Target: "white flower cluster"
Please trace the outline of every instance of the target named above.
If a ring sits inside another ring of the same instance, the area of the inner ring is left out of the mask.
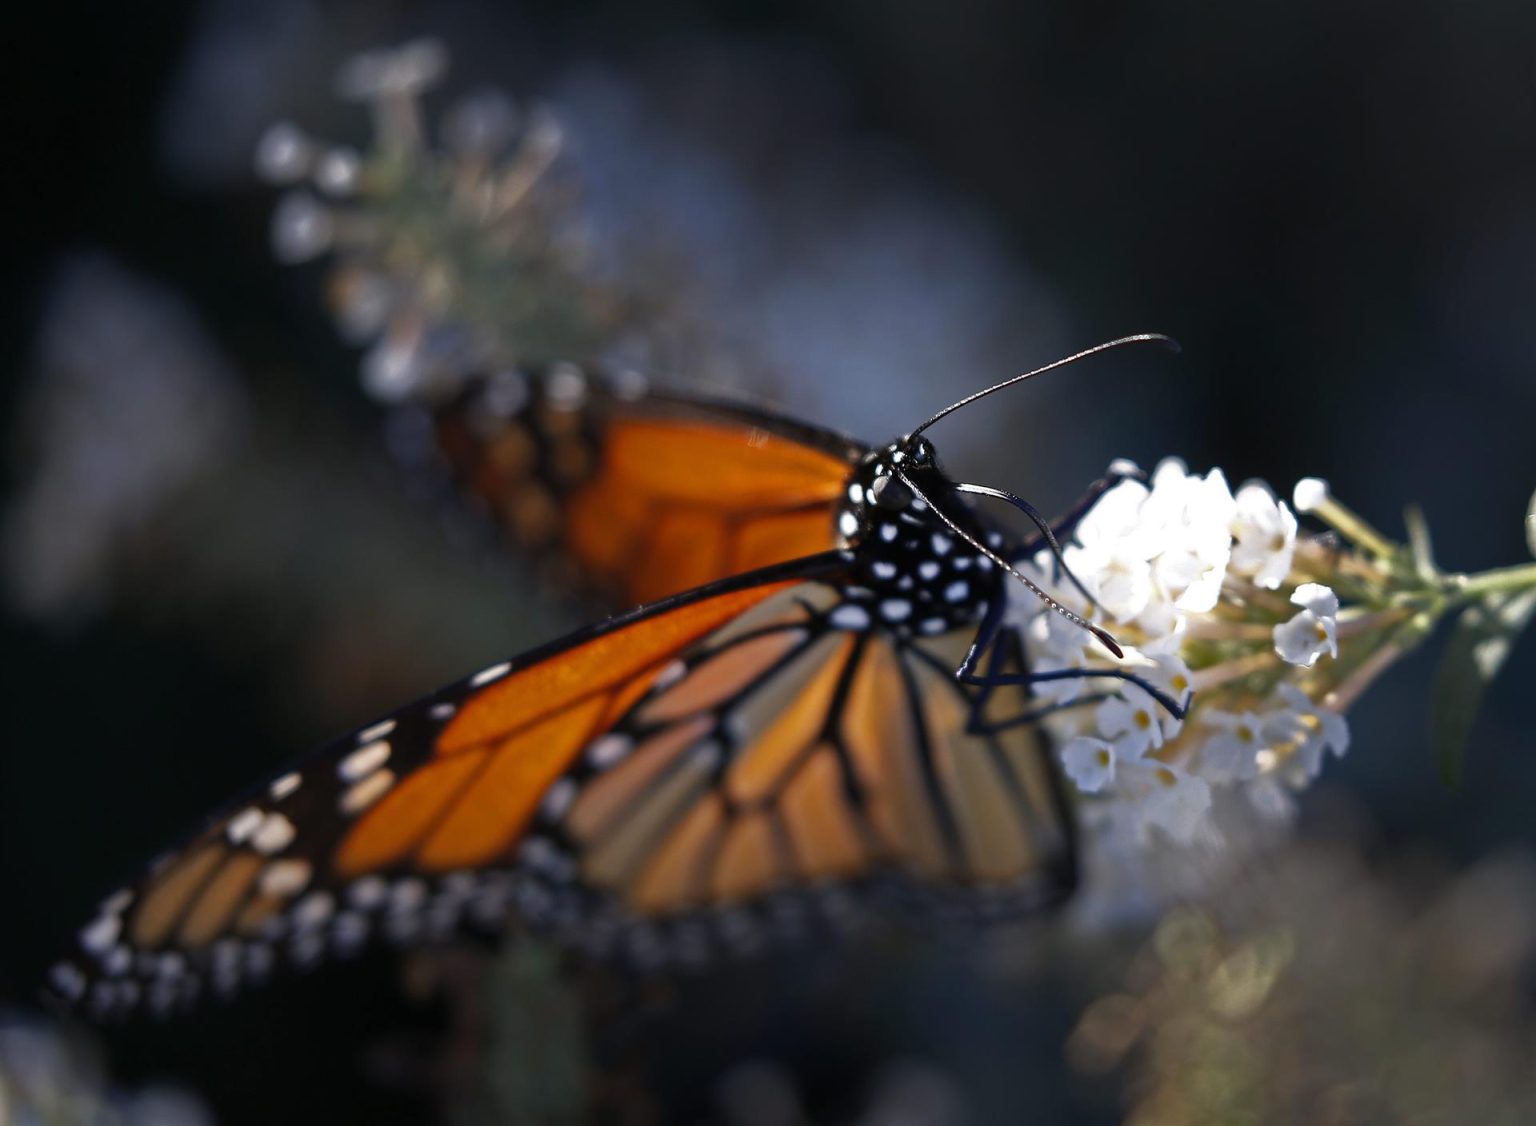
[[[1148,482],[1127,478],[1105,492],[1082,518],[1061,557],[1094,600],[1085,599],[1046,550],[1025,568],[1063,604],[1112,632],[1126,649],[1126,660],[1116,662],[1089,633],[1048,608],[1020,585],[1010,618],[1024,632],[1032,671],[1047,676],[1035,689],[1052,710],[1044,721],[1058,738],[1064,771],[1097,808],[1091,821],[1124,842],[1144,843],[1154,830],[1184,844],[1194,840],[1208,823],[1213,788],[1248,787],[1255,806],[1274,809],[1280,783],[1298,788],[1317,776],[1325,748],[1342,755],[1349,742],[1343,717],[1318,705],[1299,682],[1322,657],[1337,658],[1339,599],[1326,585],[1299,580],[1294,569],[1298,526],[1292,508],[1261,483],[1246,484],[1233,493],[1219,468],[1199,476],[1173,458],[1160,463]],[[1190,709],[1181,721],[1142,684]],[[1134,675],[1136,682],[1089,675],[1113,671]]]
[[[357,56],[338,75],[338,93],[371,108],[377,138],[369,151],[319,141],[286,121],[269,127],[258,144],[254,162],[259,176],[286,189],[274,212],[270,239],[277,260],[294,265],[331,254],[335,259],[329,289],[337,321],[349,342],[371,346],[361,365],[365,390],[385,403],[454,390],[467,370],[508,364],[545,349],[536,327],[554,325],[556,355],[581,354],[585,328],[579,313],[589,286],[577,279],[581,242],[551,171],[563,146],[563,131],[549,112],[536,106],[524,112],[497,91],[473,95],[450,106],[431,137],[422,118],[421,96],[439,81],[447,65],[442,45],[429,39]]]

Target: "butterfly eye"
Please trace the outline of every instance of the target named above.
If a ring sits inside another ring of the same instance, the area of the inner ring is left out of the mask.
[[[935,460],[935,453],[931,444],[925,439],[920,439],[912,445],[911,454],[913,461],[919,465],[932,465]]]
[[[871,487],[870,494],[873,501],[880,508],[893,511],[905,508],[912,499],[911,490],[898,479],[888,474],[876,478]]]

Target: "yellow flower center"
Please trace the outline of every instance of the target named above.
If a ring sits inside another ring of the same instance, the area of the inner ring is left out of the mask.
[[[1144,731],[1150,728],[1152,724],[1152,719],[1149,713],[1144,709],[1135,712],[1134,717],[1134,722],[1137,727]]]

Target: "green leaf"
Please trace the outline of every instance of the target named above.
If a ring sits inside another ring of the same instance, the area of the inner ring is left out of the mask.
[[[1525,521],[1525,525],[1527,542],[1533,557],[1536,557],[1536,493],[1533,494],[1529,503]]]
[[[1446,783],[1454,788],[1460,784],[1466,745],[1486,692],[1508,656],[1518,636],[1536,614],[1536,587],[1493,594],[1467,607],[1458,620],[1443,654],[1431,703],[1429,726],[1430,743]]]

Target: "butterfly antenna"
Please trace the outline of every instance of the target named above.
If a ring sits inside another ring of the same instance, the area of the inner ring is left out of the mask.
[[[957,491],[1003,500],[1019,510],[1031,521],[1042,535],[1052,556],[1061,570],[1084,598],[1087,604],[1102,613],[1107,613],[1095,597],[1066,563],[1059,541],[1041,513],[1025,500],[1009,492],[984,485],[961,483],[955,486]]]
[[[1030,371],[1015,376],[965,397],[941,410],[912,431],[912,436],[916,436],[947,415],[973,402],[1003,389],[1054,369],[1071,364],[1096,354],[1131,344],[1152,343],[1160,345],[1174,352],[1182,351],[1180,345],[1171,337],[1158,333],[1141,333],[1118,338],[1092,347]]]
[[[904,473],[897,471],[897,476],[916,497],[924,501],[956,535],[1023,584],[1044,602],[1047,607],[1095,636],[1117,659],[1124,659],[1124,652],[1112,635],[1058,602],[1001,556],[983,544],[954,521]]]

